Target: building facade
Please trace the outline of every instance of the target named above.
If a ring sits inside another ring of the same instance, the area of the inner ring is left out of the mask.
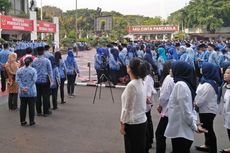
[[[29,4],[29,0],[8,0],[11,2],[11,6],[10,15],[28,14],[26,13],[28,13]]]

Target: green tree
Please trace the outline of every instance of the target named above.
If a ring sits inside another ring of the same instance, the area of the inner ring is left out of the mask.
[[[6,15],[9,11],[11,6],[11,2],[10,4],[9,0],[0,0],[0,10],[1,14],[3,11]]]

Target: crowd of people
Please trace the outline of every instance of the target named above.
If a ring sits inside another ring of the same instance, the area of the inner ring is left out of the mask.
[[[42,116],[46,117],[52,114],[51,108],[55,111],[58,107],[57,97],[59,88],[60,88],[60,94],[61,104],[66,103],[65,99],[64,90],[64,83],[67,79],[67,92],[70,97],[74,97],[75,80],[77,75],[79,74],[79,70],[72,48],[68,49],[68,54],[66,59],[62,59],[61,51],[57,51],[54,53],[50,51],[50,46],[46,44],[43,46],[39,46],[35,48],[28,47],[25,49],[26,53],[20,59],[16,53],[9,50],[9,44],[4,42],[3,47],[0,51],[0,60],[1,82],[1,89],[3,93],[7,90],[8,94],[8,100],[9,110],[14,110],[18,109],[18,95],[20,98],[21,103],[20,108],[20,121],[22,126],[27,125],[26,119],[26,115],[27,105],[29,108],[29,125],[31,126],[35,124],[35,107],[37,116]],[[52,96],[52,105],[50,100]],[[36,49],[36,54],[33,53]]]
[[[200,72],[199,70],[204,62],[209,62],[219,66],[219,67],[223,67],[230,62],[230,45],[226,42],[190,42],[183,41],[179,42],[134,42],[127,44],[122,44],[112,43],[104,47],[98,47],[96,52],[95,59],[95,68],[99,77],[101,73],[105,73],[104,69],[106,69],[109,74],[111,81],[115,84],[119,83],[117,82],[127,83],[126,81],[122,81],[127,77],[126,67],[131,59],[136,57],[140,58],[149,62],[155,73],[160,79],[163,69],[163,64],[168,61],[184,61],[191,65],[195,70],[196,74],[200,76]]]
[[[194,140],[194,132],[200,133],[204,133],[205,137],[204,145],[197,146],[196,149],[206,151],[210,153],[217,153],[217,141],[213,126],[213,122],[221,107],[222,113],[224,117],[224,126],[227,130],[230,141],[230,78],[230,44],[227,42],[177,42],[144,42],[140,41],[127,44],[120,44],[114,43],[96,49],[95,62],[95,67],[99,83],[106,81],[112,81],[114,85],[120,82],[127,85],[121,97],[122,107],[120,121],[120,133],[124,136],[126,153],[148,153],[153,144],[154,135],[156,140],[156,153],[166,153],[166,138],[171,138],[173,153],[189,153],[192,144]],[[10,110],[14,110],[18,109],[18,95],[21,101],[20,110],[20,122],[22,126],[27,125],[26,116],[27,105],[29,108],[29,126],[35,125],[35,114],[46,117],[52,114],[51,108],[55,111],[58,107],[57,96],[60,89],[61,104],[66,103],[64,92],[64,83],[67,79],[67,92],[69,97],[74,97],[75,79],[80,72],[72,48],[68,49],[67,55],[66,59],[63,59],[60,51],[50,52],[50,45],[38,46],[35,48],[28,46],[25,50],[26,54],[19,58],[16,51],[16,53],[9,49],[9,45],[5,42],[0,48],[1,90],[9,92],[8,105]],[[158,125],[154,134],[151,113],[156,93],[159,86],[160,90],[157,110],[161,117]],[[223,149],[221,153],[229,153],[230,149]],[[104,74],[110,80],[105,80],[101,76]]]
[[[146,44],[136,43],[128,45],[118,46],[114,45],[107,48],[98,48],[97,51],[95,63],[99,65],[97,60],[102,56],[106,56],[109,61],[107,65],[108,73],[113,80],[113,66],[117,68],[115,73],[118,75],[122,74],[122,66],[127,69],[128,75],[131,81],[127,85],[121,97],[122,107],[120,121],[120,132],[124,137],[126,153],[148,153],[153,143],[154,132],[151,117],[151,108],[154,101],[154,95],[156,91],[154,88],[156,81],[154,76],[159,76],[160,95],[157,99],[159,105],[156,109],[161,117],[155,132],[156,144],[156,153],[166,153],[166,138],[171,139],[173,153],[190,153],[190,149],[194,140],[194,132],[200,133],[204,133],[204,144],[196,147],[197,150],[212,153],[217,153],[217,140],[213,126],[214,120],[220,111],[224,118],[224,126],[227,130],[228,136],[230,141],[230,124],[229,120],[230,108],[230,92],[229,88],[230,80],[230,44],[225,43],[197,42],[196,45],[186,42],[166,43],[164,42],[159,44]],[[230,148],[219,151],[223,153],[230,153]],[[99,74],[101,73],[97,69],[97,65],[94,66]]]

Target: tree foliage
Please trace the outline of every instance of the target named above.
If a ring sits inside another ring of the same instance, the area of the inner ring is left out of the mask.
[[[177,24],[181,27],[191,28],[196,27],[206,28],[210,33],[215,33],[216,29],[223,26],[230,26],[230,21],[229,17],[230,11],[230,1],[228,0],[191,0],[188,5],[181,9],[175,12],[174,12],[169,16],[168,21],[170,23]]]
[[[1,14],[3,11],[6,15],[9,11],[11,6],[11,2],[10,4],[9,0],[0,0],[0,10]]]
[[[109,12],[100,12],[102,13],[99,15],[105,16],[111,16],[113,20],[113,27],[112,31],[102,33],[103,37],[103,41],[105,40],[104,36],[109,36],[108,40],[110,41],[114,41],[119,40],[123,38],[123,36],[127,34],[127,27],[133,25],[159,25],[163,23],[162,18],[158,17],[153,18],[135,15],[123,15],[118,12],[113,11]],[[43,9],[43,18],[48,21],[54,16],[58,16],[59,17],[60,25],[60,35],[61,39],[63,39],[67,37],[72,39],[73,40],[76,35],[76,12],[75,10],[71,10],[66,12],[62,12],[62,10],[56,7],[44,6]],[[77,12],[77,23],[78,35],[81,39],[81,37],[86,38],[95,38],[94,23],[97,16],[98,18],[98,14],[97,10],[89,9],[78,9]]]

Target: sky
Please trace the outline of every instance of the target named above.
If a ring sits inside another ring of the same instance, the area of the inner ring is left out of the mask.
[[[103,8],[102,9],[102,11],[114,11],[119,12],[125,15],[141,15],[151,17],[160,16],[164,18],[167,18],[170,14],[171,13],[179,9],[184,7],[187,3],[188,4],[189,0],[138,0],[77,0],[77,5],[78,9],[82,8],[97,9],[97,7]],[[35,0],[37,1],[37,6],[41,8],[41,1],[43,6],[46,5],[55,6],[62,9],[64,11],[68,10],[72,10],[76,8],[76,0]]]

